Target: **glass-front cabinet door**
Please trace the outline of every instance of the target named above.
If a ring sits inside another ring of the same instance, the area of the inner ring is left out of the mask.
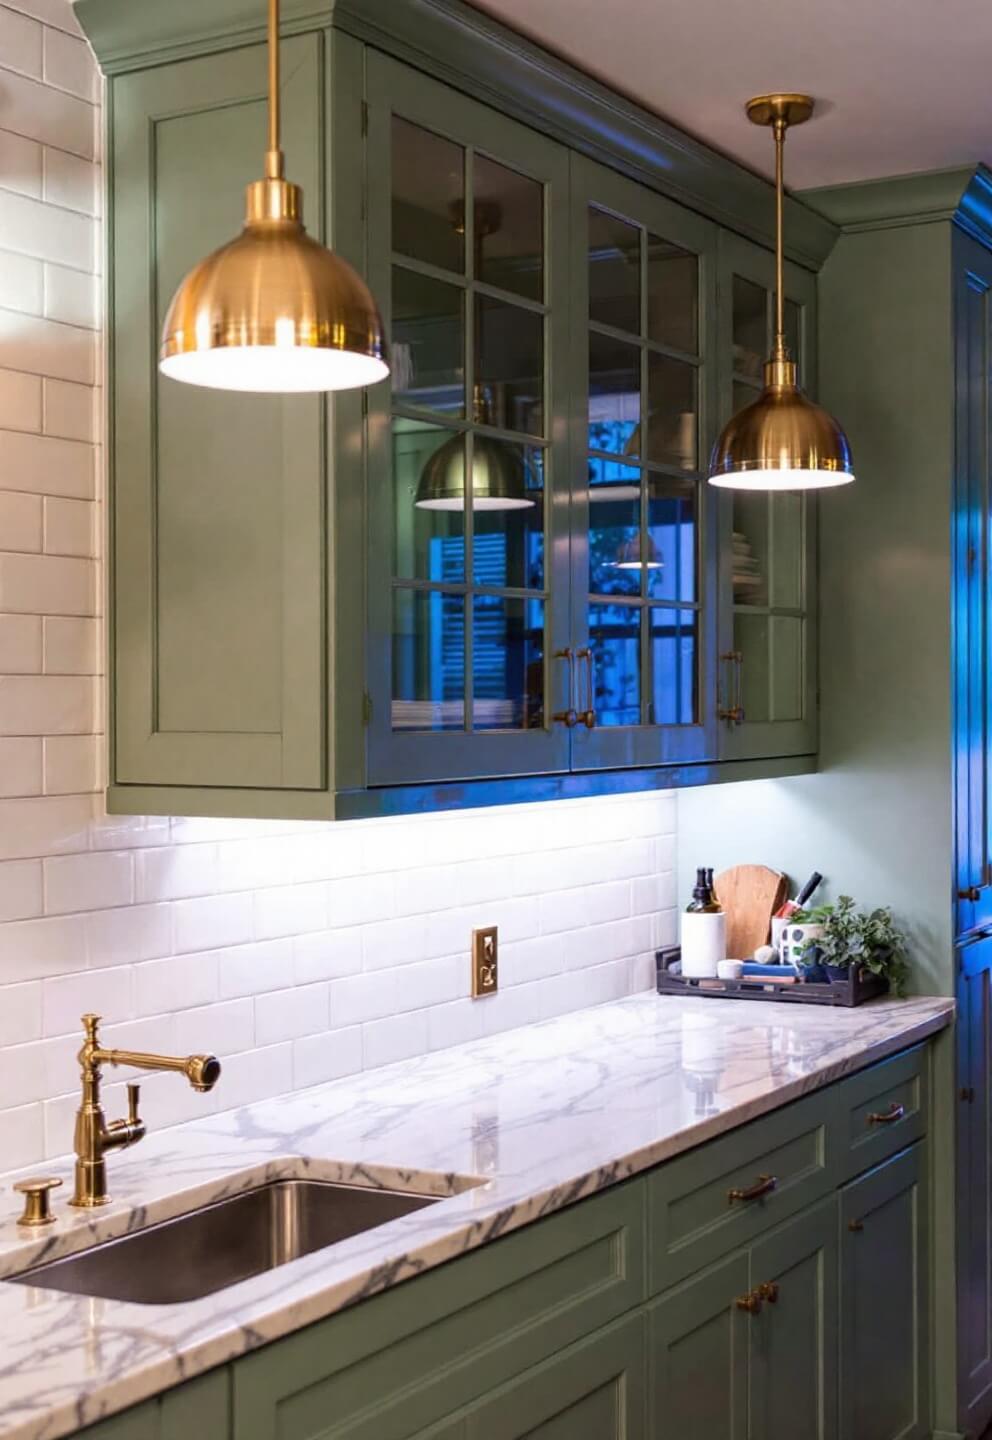
[[[716,574],[715,534],[704,473],[713,424],[716,227],[593,162],[572,157],[572,655],[574,693],[573,770],[700,761],[715,756],[715,587],[706,580]]]
[[[810,754],[816,751],[815,501],[809,493],[720,490],[720,642],[718,676],[720,759],[740,759]],[[722,231],[719,243],[719,424],[758,397],[762,386],[763,363],[770,351],[773,330],[774,258],[769,252]],[[815,376],[811,374],[815,294],[814,276],[797,266],[786,267],[786,327],[788,344],[800,367],[800,383],[814,395]]]
[[[569,764],[570,648],[568,634],[567,306],[567,153],[553,142],[383,56],[369,57],[368,193],[368,270],[392,340],[392,379],[368,392],[369,782],[379,784],[565,771]]]

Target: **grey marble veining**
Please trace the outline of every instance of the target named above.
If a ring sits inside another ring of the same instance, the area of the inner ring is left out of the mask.
[[[113,1203],[93,1216],[77,1216],[57,1197],[58,1226],[40,1241],[17,1230],[13,1175],[0,1176],[0,1277],[276,1177],[305,1175],[360,1184],[393,1185],[445,1197],[441,1202],[203,1299],[174,1306],[143,1306],[0,1283],[0,1438],[51,1440],[112,1413],[653,1165],[914,1042],[951,1023],[953,1003],[944,999],[884,1000],[850,1011],[757,1002],[747,1004],[646,994],[191,1123],[149,1138],[132,1151],[109,1156]],[[47,1168],[69,1180],[71,1165],[65,1162]]]

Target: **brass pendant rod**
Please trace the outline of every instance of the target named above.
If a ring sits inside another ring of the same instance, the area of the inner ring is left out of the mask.
[[[280,23],[279,0],[269,0],[268,11],[268,145],[265,170],[267,179],[280,179],[283,175],[283,158],[280,145],[280,87],[279,64],[279,27]]]
[[[784,185],[783,179],[784,167],[784,147],[787,123],[784,117],[778,117],[774,123],[776,203],[776,291],[774,359],[781,360],[787,358],[784,323]]]

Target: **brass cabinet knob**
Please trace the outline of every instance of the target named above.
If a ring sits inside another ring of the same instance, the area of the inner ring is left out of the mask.
[[[18,1221],[20,1225],[32,1228],[40,1228],[55,1223],[56,1217],[50,1213],[50,1191],[61,1186],[63,1181],[56,1177],[35,1177],[16,1182],[13,1187],[15,1191],[26,1196],[24,1210]]]
[[[761,1299],[771,1304],[776,1304],[779,1297],[779,1286],[777,1282],[770,1281],[768,1282],[762,1282],[757,1288],[757,1292]]]
[[[752,1290],[745,1295],[737,1298],[735,1303],[737,1308],[749,1314],[754,1315],[760,1313],[763,1303],[763,1298],[758,1290]]]

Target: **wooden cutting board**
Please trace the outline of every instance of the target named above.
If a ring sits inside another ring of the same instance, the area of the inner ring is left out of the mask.
[[[738,865],[715,876],[714,891],[726,914],[726,951],[729,958],[750,959],[759,946],[769,943],[772,917],[789,896],[789,881],[784,874],[761,865]]]

